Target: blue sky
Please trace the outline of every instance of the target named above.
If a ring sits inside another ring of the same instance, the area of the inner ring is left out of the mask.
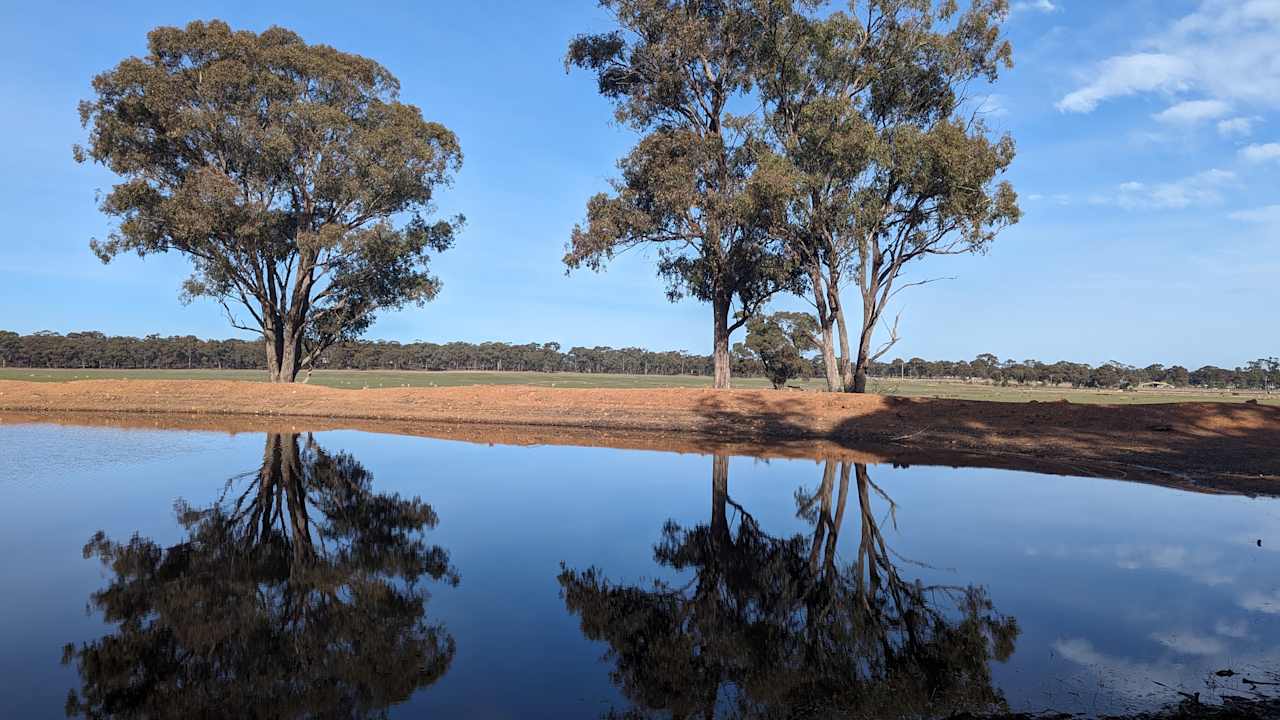
[[[563,50],[571,35],[607,27],[593,0],[360,3],[22,3],[4,0],[0,13],[0,130],[0,210],[9,229],[0,244],[0,327],[24,332],[96,329],[115,334],[233,335],[215,304],[180,305],[177,298],[187,268],[181,257],[123,258],[103,267],[86,246],[111,228],[96,208],[96,194],[114,181],[102,167],[74,164],[70,146],[85,139],[75,111],[93,75],[145,50],[145,34],[153,26],[220,17],[236,28],[290,27],[309,41],[373,57],[401,80],[403,98],[458,133],[466,158],[454,187],[441,195],[441,211],[466,213],[469,222],[457,245],[433,263],[445,286],[435,303],[381,317],[369,337],[400,340],[537,341],[709,351],[710,309],[695,302],[667,303],[650,254],[624,256],[603,274],[565,274],[560,263],[565,241],[592,193],[601,190],[635,137],[611,122],[611,111],[586,74],[563,72]],[[1024,221],[1000,236],[986,256],[927,260],[912,271],[914,279],[954,277],[900,294],[902,340],[890,355],[964,359],[989,351],[1003,358],[1233,366],[1255,357],[1280,354],[1280,195],[1280,0],[1020,0],[1007,23],[1016,62],[984,100],[990,126],[1013,133],[1019,155],[1009,176],[1023,201]],[[802,310],[802,301],[783,298],[774,307]]]

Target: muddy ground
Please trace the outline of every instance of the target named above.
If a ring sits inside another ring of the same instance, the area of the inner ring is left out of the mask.
[[[310,386],[224,381],[97,380],[62,383],[0,382],[0,422],[48,420],[71,423],[178,427],[240,431],[347,427],[492,443],[598,445],[629,448],[796,457],[841,457],[859,461],[979,466],[1132,479],[1210,491],[1280,494],[1280,407],[1253,404],[1191,403],[1140,405],[1083,405],[1060,402],[1011,403],[759,390],[647,389],[570,389],[509,386],[343,390]]]

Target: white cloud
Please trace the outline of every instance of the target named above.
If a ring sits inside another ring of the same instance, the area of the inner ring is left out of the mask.
[[[1072,199],[1070,195],[1063,193],[1046,194],[1040,193],[1032,193],[1026,196],[1028,201],[1035,202],[1046,202],[1060,206],[1071,205]]]
[[[1250,135],[1254,124],[1259,119],[1255,117],[1236,117],[1222,120],[1217,123],[1217,130],[1219,134],[1225,137],[1244,137]]]
[[[1056,105],[1060,111],[1084,113],[1091,112],[1102,101],[1110,98],[1157,90],[1167,91],[1184,89],[1193,75],[1194,68],[1183,59],[1173,55],[1157,53],[1140,53],[1131,55],[1114,57],[1104,61],[1094,81],[1062,98]]]
[[[1280,204],[1274,204],[1258,208],[1233,212],[1228,216],[1234,220],[1244,222],[1280,226]]]
[[[1240,154],[1243,159],[1249,162],[1258,163],[1273,160],[1280,160],[1280,143],[1273,142],[1271,143],[1249,145],[1241,149]]]
[[[1035,11],[1045,13],[1050,13],[1058,11],[1059,7],[1050,0],[1023,0],[1012,4],[1012,12]]]
[[[1227,666],[1239,671],[1267,672],[1274,667],[1277,659],[1272,646],[1243,642],[1241,637],[1228,640],[1181,632],[1177,633],[1155,633],[1151,637],[1176,654],[1164,657],[1133,658],[1109,654],[1097,648],[1086,638],[1060,638],[1051,645],[1053,652],[1069,663],[1079,666],[1095,693],[1101,693],[1104,702],[1108,693],[1123,701],[1116,708],[1128,716],[1138,709],[1151,708],[1178,699],[1172,692],[1181,689],[1202,691],[1208,698],[1220,699],[1239,690],[1228,681],[1206,688],[1204,682],[1216,670]],[[1078,684],[1069,667],[1054,666],[1055,674],[1060,682]],[[1242,623],[1230,629],[1244,628]],[[1159,685],[1167,689],[1158,693]]]
[[[1235,622],[1231,622],[1224,620],[1219,620],[1215,625],[1215,633],[1228,637],[1240,639],[1248,637],[1248,622],[1242,619]]]
[[[1192,125],[1226,116],[1230,111],[1230,104],[1219,100],[1192,100],[1178,103],[1153,116],[1159,122],[1169,124]]]
[[[1104,665],[1108,663],[1108,658],[1096,650],[1088,640],[1083,638],[1057,639],[1053,645],[1056,652],[1071,661],[1081,665],[1090,666]]]
[[[1184,631],[1185,632],[1169,632],[1152,634],[1151,638],[1175,652],[1186,655],[1216,655],[1225,653],[1226,649],[1225,643],[1217,638]]]
[[[1093,676],[1092,686],[1132,701],[1151,697],[1153,681],[1171,688],[1186,686],[1193,680],[1195,663],[1145,662],[1123,657],[1112,656],[1098,650],[1088,639],[1082,638],[1057,639],[1052,645],[1053,650],[1064,659],[1079,666]]]
[[[988,117],[1002,117],[1008,115],[1008,109],[1006,100],[1004,96],[996,94],[991,94],[983,98],[977,108],[977,113]]]
[[[1178,573],[1204,585],[1213,586],[1231,584],[1235,578],[1221,570],[1223,564],[1218,553],[1201,550],[1192,550],[1182,545],[1137,545],[1122,544],[1109,547],[1100,547],[1095,551],[1103,555],[1114,555],[1116,567],[1129,570],[1156,569]],[[1130,186],[1147,187],[1139,183],[1126,183]]]
[[[1223,201],[1221,189],[1235,183],[1236,173],[1219,169],[1212,169],[1179,180],[1150,184],[1135,181],[1125,182],[1116,187],[1118,192],[1098,199],[1103,204],[1113,204],[1130,209],[1176,209],[1217,204]]]
[[[1256,591],[1250,591],[1241,596],[1238,605],[1247,610],[1268,614],[1280,614],[1280,592],[1275,591],[1268,593]]]
[[[1234,104],[1280,108],[1280,63],[1276,62],[1276,49],[1280,44],[1280,0],[1202,0],[1196,10],[1173,23],[1167,31],[1141,41],[1138,52],[1117,55],[1104,60],[1097,66],[1094,79],[1061,99],[1057,105],[1062,111],[1089,112],[1105,100],[1146,92],[1178,93],[1194,90],[1209,98]]]

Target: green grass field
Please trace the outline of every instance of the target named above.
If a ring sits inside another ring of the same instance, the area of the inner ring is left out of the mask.
[[[311,384],[348,389],[395,387],[442,387],[499,384],[516,384],[548,387],[595,388],[710,387],[710,378],[688,376],[499,372],[348,371],[316,371],[310,380]],[[1280,396],[1252,392],[1181,390],[1128,391],[1033,387],[999,387],[985,384],[948,381],[873,379],[870,390],[879,393],[906,396],[1015,402],[1065,400],[1080,403],[1113,403],[1118,404],[1193,401],[1240,402],[1255,398],[1265,404],[1280,405]],[[0,379],[48,382],[60,382],[81,379],[208,379],[266,381],[263,371],[235,370],[115,370],[0,368]],[[741,388],[768,388],[768,382],[761,378],[736,378],[733,386]],[[806,380],[792,383],[809,390],[821,390],[824,384],[818,380]]]

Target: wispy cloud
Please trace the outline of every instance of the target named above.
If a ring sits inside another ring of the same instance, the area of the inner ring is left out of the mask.
[[[989,117],[1002,117],[1008,115],[1009,111],[1007,105],[1007,101],[1004,96],[997,94],[990,94],[983,98],[977,108],[977,112],[982,115]]]
[[[1219,121],[1216,126],[1219,134],[1225,137],[1245,137],[1251,134],[1254,124],[1260,119],[1256,117],[1235,117]]]
[[[1238,603],[1243,609],[1266,614],[1280,614],[1280,592],[1274,591],[1270,592],[1250,591],[1241,596]]]
[[[1238,211],[1230,213],[1229,217],[1234,220],[1244,222],[1280,226],[1280,204],[1274,204],[1261,207]]]
[[[1089,113],[1106,100],[1147,92],[1181,93],[1194,90],[1210,99],[1229,103],[1273,108],[1280,107],[1280,63],[1274,62],[1276,47],[1280,45],[1280,0],[1203,0],[1195,11],[1177,20],[1164,32],[1140,42],[1141,51],[1113,56],[1097,64],[1090,81],[1062,98],[1057,105],[1061,111]]]
[[[1248,635],[1248,622],[1242,619],[1233,622],[1221,619],[1215,623],[1215,632],[1220,635],[1238,639],[1246,638]]]
[[[1064,193],[1045,194],[1043,193],[1031,193],[1026,196],[1028,201],[1035,202],[1048,202],[1057,205],[1063,206],[1071,204],[1072,200],[1071,195]]]
[[[1231,107],[1228,103],[1218,100],[1191,100],[1177,103],[1152,117],[1158,121],[1165,124],[1192,125],[1206,121],[1220,118],[1230,113]]]
[[[1095,196],[1094,201],[1099,204],[1110,204],[1129,209],[1176,209],[1217,205],[1223,201],[1222,190],[1234,184],[1236,180],[1235,172],[1219,169],[1212,169],[1176,180],[1154,183],[1131,181],[1120,184],[1111,194]]]
[[[1248,162],[1257,163],[1275,160],[1280,160],[1280,143],[1272,142],[1273,143],[1256,144],[1248,145],[1240,150],[1240,154],[1241,158]]]
[[[1096,687],[1130,700],[1151,696],[1152,680],[1169,687],[1184,686],[1193,674],[1181,665],[1168,662],[1144,662],[1128,658],[1109,655],[1097,649],[1087,638],[1059,638],[1052,645],[1054,651],[1064,659],[1081,667],[1094,676]]]
[[[1060,10],[1059,6],[1050,0],[1021,0],[1018,2],[1013,3],[1011,8],[1013,12],[1035,11],[1045,13],[1052,13]]]
[[[1168,91],[1188,88],[1195,68],[1185,60],[1174,55],[1157,53],[1138,53],[1130,55],[1114,57],[1103,62],[1094,81],[1063,97],[1057,104],[1058,109],[1066,112],[1087,113],[1093,111],[1105,99],[1152,91]]]
[[[1151,638],[1173,651],[1185,655],[1215,655],[1224,653],[1227,645],[1219,638],[1199,634],[1187,631],[1154,633]]]

